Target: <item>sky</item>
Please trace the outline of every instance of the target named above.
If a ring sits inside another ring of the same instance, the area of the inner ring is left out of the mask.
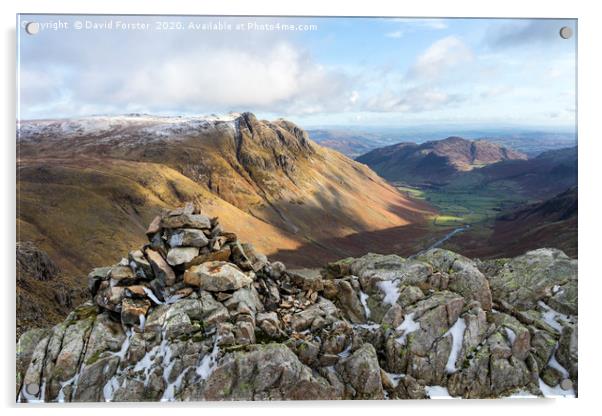
[[[576,20],[395,18],[208,17],[20,15],[18,19],[18,115],[20,119],[61,118],[103,114],[145,113],[161,115],[199,115],[249,111],[264,119],[287,118],[305,127],[334,125],[395,126],[435,125],[448,123],[492,127],[505,125],[573,128],[576,122]],[[27,22],[38,22],[39,32],[33,36],[25,32]],[[563,25],[572,28],[574,36],[564,40],[558,33]]]

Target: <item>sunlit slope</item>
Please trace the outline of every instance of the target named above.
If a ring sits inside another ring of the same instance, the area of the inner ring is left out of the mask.
[[[82,159],[76,160],[55,159],[22,160],[18,166],[18,241],[33,241],[56,261],[61,269],[72,273],[87,274],[90,268],[102,264],[118,261],[117,253],[145,243],[143,236],[146,225],[162,209],[181,205],[184,201],[194,201],[202,205],[208,215],[219,215],[222,223],[229,229],[236,230],[241,239],[254,242],[257,247],[268,252],[273,251],[274,246],[294,248],[300,245],[293,235],[255,218],[213,195],[203,187],[169,167],[158,164],[107,159]]]
[[[36,122],[32,122],[21,141],[21,157],[27,160],[56,158],[80,161],[90,158],[98,159],[97,165],[118,159],[127,163],[150,162],[170,168],[203,190],[202,196],[212,195],[234,206],[257,219],[294,234],[299,238],[319,239],[345,236],[359,232],[385,229],[420,222],[429,210],[428,205],[409,200],[366,167],[332,150],[323,148],[310,140],[306,132],[289,122],[282,120],[271,122],[258,120],[249,112],[225,120],[212,120],[207,122],[184,120],[178,124],[159,118],[132,117],[104,120],[101,126],[92,122],[70,121],[67,128],[60,120],[33,130]],[[266,253],[277,247],[266,247]],[[142,188],[151,188],[144,183],[140,183]],[[121,190],[116,189],[112,192],[120,195]],[[259,235],[249,239],[255,242]],[[107,166],[116,166],[116,161]],[[147,182],[153,179],[150,173]]]

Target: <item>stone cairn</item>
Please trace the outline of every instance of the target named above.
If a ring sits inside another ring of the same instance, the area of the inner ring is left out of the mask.
[[[295,278],[285,274],[285,266],[280,262],[269,262],[266,256],[257,252],[251,244],[239,242],[235,233],[224,231],[217,218],[211,218],[201,213],[199,208],[192,203],[186,203],[184,207],[166,211],[154,218],[146,232],[149,242],[139,249],[132,251],[116,265],[94,269],[88,276],[88,287],[97,306],[120,318],[123,325],[139,331],[143,330],[147,315],[154,305],[173,304],[178,300],[191,296],[195,297],[203,291],[211,292],[218,301],[227,305],[232,293],[241,288],[253,286],[261,301],[262,313],[254,308],[252,302],[229,302],[237,306],[235,327],[231,332],[228,327],[220,336],[223,343],[249,344],[255,342],[255,325],[259,324],[263,332],[272,337],[282,337],[296,331],[283,331],[280,321],[288,327],[293,315],[314,304],[318,298],[318,288],[311,283],[314,279],[305,279],[300,288],[289,281]],[[226,320],[216,317],[216,322]],[[302,338],[301,334],[292,336]]]
[[[114,266],[95,269],[89,274],[89,287],[94,300],[74,309],[64,321],[49,330],[30,330],[21,337],[17,360],[19,400],[40,401],[229,400],[336,399],[419,399],[440,394],[468,398],[498,397],[512,395],[576,395],[578,375],[577,338],[577,262],[556,249],[537,249],[512,259],[476,261],[446,250],[434,249],[410,258],[372,253],[331,263],[321,270],[286,270],[281,262],[270,262],[249,244],[239,242],[235,234],[224,231],[216,218],[208,218],[192,203],[161,214],[153,220],[147,232],[149,242]]]

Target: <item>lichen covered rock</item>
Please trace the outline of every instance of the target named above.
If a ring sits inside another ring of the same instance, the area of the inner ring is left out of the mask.
[[[554,249],[539,250],[489,266],[487,262],[476,262],[452,252],[435,248],[409,260],[393,255],[369,254],[357,259],[348,258],[328,265],[322,270],[287,271],[283,263],[271,262],[249,245],[238,242],[235,236],[222,230],[217,219],[204,217],[195,206],[189,205],[158,216],[148,229],[149,244],[132,252],[115,266],[93,269],[88,278],[93,300],[75,309],[65,321],[50,329],[25,332],[17,346],[17,401],[118,401],[416,399],[431,397],[433,390],[446,391],[454,397],[475,398],[503,397],[526,391],[536,394],[576,395],[578,377],[577,352],[576,263]]]

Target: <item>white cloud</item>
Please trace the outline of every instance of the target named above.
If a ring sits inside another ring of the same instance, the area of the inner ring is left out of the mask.
[[[437,79],[448,71],[462,64],[466,64],[470,62],[474,59],[474,55],[470,48],[456,36],[449,36],[439,40],[434,43],[424,52],[420,55],[416,61],[408,71],[408,76],[412,78],[416,78]]]
[[[464,97],[457,94],[451,94],[441,90],[429,87],[415,87],[395,92],[388,90],[378,95],[372,97],[365,102],[365,111],[382,112],[401,112],[405,113],[414,112],[421,112],[435,110],[445,107],[452,106],[464,100]]]
[[[54,71],[42,71],[27,69],[20,69],[19,76],[20,98],[23,102],[35,104],[50,99],[58,99],[61,95],[61,89],[65,86],[62,77]]]
[[[355,104],[358,100],[359,96],[359,93],[356,91],[352,91],[352,92],[350,96],[349,101],[351,104]]]
[[[400,38],[403,36],[403,32],[400,30],[392,32],[390,32],[385,34],[386,37],[393,38]]]
[[[317,63],[306,53],[287,42],[280,42],[267,46],[251,49],[246,45],[221,45],[200,47],[195,50],[161,50],[156,53],[162,57],[149,65],[148,59],[140,62],[132,58],[111,70],[99,65],[89,65],[76,72],[68,85],[54,81],[44,72],[34,71],[25,73],[22,89],[23,108],[35,108],[34,100],[45,94],[47,105],[56,105],[55,110],[64,109],[66,104],[48,100],[51,95],[58,95],[56,86],[64,88],[72,100],[81,104],[81,111],[96,107],[98,113],[108,110],[101,103],[109,103],[118,111],[180,112],[184,109],[191,112],[258,111],[278,108],[282,113],[293,112],[301,114],[321,112],[333,108],[343,108],[357,101],[357,92],[349,94],[349,79],[345,74]],[[132,109],[131,103],[137,103]]]
[[[493,86],[485,88],[480,94],[481,98],[490,99],[488,98],[493,98],[509,94],[514,92],[515,88],[510,86],[504,85],[496,85],[498,86]]]

